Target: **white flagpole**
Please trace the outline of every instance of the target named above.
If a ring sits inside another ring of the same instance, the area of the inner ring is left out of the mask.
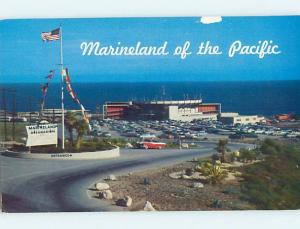
[[[62,26],[60,26],[60,52],[61,76],[61,101],[62,119],[62,149],[66,148],[64,142],[65,144],[64,127],[64,83],[63,68],[64,70],[63,63],[63,41],[62,30]]]

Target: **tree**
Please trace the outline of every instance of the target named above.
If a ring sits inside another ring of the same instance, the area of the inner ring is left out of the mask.
[[[77,121],[76,116],[74,112],[67,112],[65,119],[65,125],[70,135],[70,140],[72,147],[74,143],[73,132],[74,128],[75,130],[75,125]]]
[[[225,158],[225,156],[226,152],[230,152],[230,150],[227,146],[228,142],[228,140],[224,139],[220,139],[216,148],[215,148],[218,153],[221,154],[221,161],[222,163],[226,161]]]
[[[78,150],[80,147],[81,141],[83,136],[88,130],[88,125],[85,120],[77,120],[75,123],[75,128],[77,132],[76,147]]]

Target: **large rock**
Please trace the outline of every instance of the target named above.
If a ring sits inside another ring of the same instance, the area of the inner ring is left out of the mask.
[[[132,204],[132,198],[130,196],[126,196],[126,197],[119,199],[116,201],[116,205],[119,206],[126,207],[130,207]]]
[[[109,190],[103,190],[105,191],[100,191],[99,194],[99,198],[104,199],[111,200],[113,197],[113,195],[111,191]]]
[[[197,178],[200,180],[205,181],[209,179],[208,176],[201,175]]]
[[[193,188],[202,188],[205,186],[200,182],[194,182],[193,184]]]
[[[95,186],[96,189],[100,191],[107,190],[110,188],[108,184],[106,183],[96,183]]]
[[[126,148],[133,148],[133,145],[132,144],[128,142],[127,144],[126,142]]]
[[[108,176],[105,178],[105,180],[110,181],[116,181],[117,179],[115,175],[112,174]]]
[[[144,207],[144,211],[156,211],[154,207],[152,206],[151,202],[147,201],[146,202]]]
[[[184,173],[184,171],[179,171],[181,172],[174,172],[169,174],[169,177],[175,179],[180,179]]]
[[[189,145],[186,143],[182,143],[181,146],[182,148],[187,149],[189,148]]]
[[[201,172],[193,172],[193,174],[191,176],[192,179],[198,179],[196,180],[201,179],[199,178],[203,176]]]
[[[191,179],[191,176],[189,176],[184,174],[180,176],[182,177],[180,178],[185,179]]]

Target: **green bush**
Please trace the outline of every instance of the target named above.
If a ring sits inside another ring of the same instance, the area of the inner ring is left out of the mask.
[[[262,143],[260,149],[261,153],[269,155],[273,155],[278,153],[282,151],[281,148],[282,147],[281,144],[271,139],[265,139]]]
[[[197,168],[203,175],[208,177],[210,182],[210,183],[215,184],[221,183],[222,180],[227,176],[227,172],[223,169],[221,168],[220,163],[213,164],[209,162],[202,162]]]
[[[239,150],[239,160],[246,162],[256,160],[257,156],[257,152],[254,150],[250,150],[242,148],[242,149]]]
[[[244,180],[241,185],[241,188],[247,199],[257,205],[259,209],[300,209],[300,150],[299,146],[279,143],[268,139],[261,143],[260,152],[266,155],[262,162],[250,165],[244,168],[243,175]]]

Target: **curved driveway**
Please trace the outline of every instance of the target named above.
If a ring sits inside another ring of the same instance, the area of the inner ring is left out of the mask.
[[[108,175],[111,174],[119,175],[131,172],[162,167],[168,165],[175,164],[196,157],[204,157],[213,154],[216,143],[208,142],[201,142],[201,148],[185,150],[174,149],[158,150],[150,150],[128,149],[121,150],[121,156],[113,159],[99,160],[82,160],[78,161],[23,159],[0,156],[0,191],[3,195],[2,198],[4,210],[8,212],[40,212],[79,211],[120,211],[123,209],[112,205],[107,202],[92,198],[87,195],[87,190],[90,185]],[[229,148],[235,150],[246,146],[240,144],[230,143]]]

